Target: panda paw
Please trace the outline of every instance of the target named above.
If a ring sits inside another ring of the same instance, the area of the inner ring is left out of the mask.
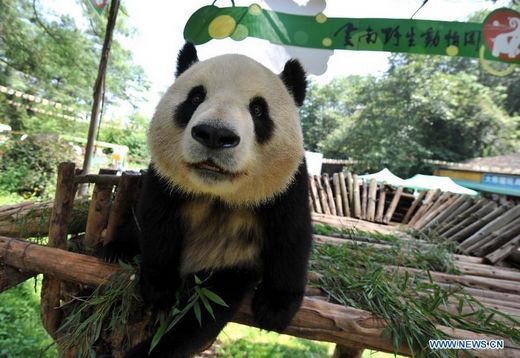
[[[151,281],[146,275],[141,275],[140,281],[141,295],[146,304],[150,305],[154,309],[161,310],[170,308],[175,302],[176,296],[176,292],[180,282],[176,282],[176,280],[171,280],[171,278],[167,280],[168,284],[166,285],[162,283],[160,284]]]
[[[117,262],[118,260],[129,261],[135,256],[135,252],[130,248],[125,243],[117,241],[113,241],[104,245],[101,249],[101,255],[104,260],[108,262]]]
[[[266,330],[281,332],[287,327],[300,306],[303,298],[303,292],[292,292],[280,290],[271,290],[259,287],[255,293],[252,303],[252,309],[254,314],[254,318],[259,327]]]

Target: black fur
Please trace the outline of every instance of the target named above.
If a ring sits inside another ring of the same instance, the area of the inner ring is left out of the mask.
[[[203,348],[217,336],[220,331],[233,316],[245,295],[260,281],[252,301],[252,308],[255,320],[262,329],[282,331],[289,323],[301,304],[307,278],[307,265],[312,241],[310,212],[308,203],[307,170],[303,161],[293,181],[286,191],[271,202],[261,205],[254,209],[263,228],[264,242],[259,269],[239,267],[213,271],[207,284],[228,304],[229,308],[213,305],[216,321],[206,314],[201,327],[192,314],[186,316],[163,338],[152,353],[151,357],[185,357]],[[142,260],[140,284],[143,298],[155,308],[167,308],[174,303],[176,292],[184,279],[179,273],[184,232],[180,209],[189,197],[169,187],[158,175],[152,165],[145,175],[137,210],[137,221],[139,229]],[[146,340],[128,353],[127,357],[146,357],[151,340]],[[215,201],[215,210],[221,207],[224,212],[228,209],[221,201]],[[207,276],[207,272],[199,272],[197,276]]]
[[[251,99],[249,106],[249,110],[252,117],[253,118],[255,134],[258,143],[262,144],[267,142],[271,138],[274,128],[274,123],[269,115],[269,108],[266,100],[262,97],[257,96]]]
[[[286,86],[293,97],[295,102],[298,106],[302,106],[305,98],[307,83],[305,72],[299,61],[295,59],[291,59],[285,64],[284,69],[280,75],[280,77]]]
[[[193,114],[200,104],[205,100],[206,96],[206,89],[201,85],[195,87],[191,89],[186,100],[179,105],[175,110],[174,115],[174,120],[177,125],[182,128],[185,128],[190,120]]]
[[[196,49],[194,45],[190,42],[186,42],[185,44],[178,54],[177,63],[176,77],[180,76],[181,74],[195,63],[199,61]]]

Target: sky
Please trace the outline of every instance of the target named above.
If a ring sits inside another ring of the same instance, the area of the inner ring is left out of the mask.
[[[120,38],[121,43],[132,51],[134,62],[142,66],[152,87],[145,95],[147,101],[140,104],[138,111],[147,117],[151,117],[161,95],[174,80],[177,53],[184,43],[183,28],[192,13],[202,6],[209,5],[213,1],[187,1],[157,0],[153,1],[135,0],[122,0],[128,15],[127,22],[137,30],[133,38]],[[262,6],[279,10],[291,5],[294,11],[304,14],[320,9],[329,17],[390,18],[409,18],[422,4],[424,0],[328,0],[295,0],[298,4],[294,5],[291,0],[265,0],[249,1],[235,0],[236,6],[247,6],[255,2]],[[318,50],[315,56],[323,55],[328,61],[325,72],[318,76],[309,76],[320,83],[325,83],[338,76],[380,74],[386,70],[388,53],[338,50],[332,55],[325,50]],[[241,53],[251,57],[278,73],[289,56],[284,50],[263,40],[249,38],[242,41],[235,41],[230,39],[214,40],[197,48],[200,60],[226,53]],[[508,0],[498,0],[495,4],[490,0],[429,0],[413,19],[422,19],[452,21],[463,21],[473,12],[484,9],[489,10],[507,6]],[[40,0],[43,6],[52,8],[57,14],[70,14],[79,22],[83,22],[80,6],[76,2],[66,1]],[[220,7],[231,6],[231,0],[217,0],[216,5]],[[119,113],[130,111],[129,107],[114,109]]]

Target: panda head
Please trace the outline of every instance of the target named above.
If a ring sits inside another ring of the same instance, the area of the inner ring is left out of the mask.
[[[288,61],[279,77],[262,65],[244,55],[223,55],[203,61],[198,60],[195,47],[188,42],[178,55],[177,78],[158,104],[150,126],[148,140],[153,164],[158,173],[172,186],[190,194],[215,197],[231,205],[253,205],[268,201],[284,191],[291,182],[304,156],[303,142],[298,111],[304,100],[306,85],[305,74],[300,64],[295,60]]]

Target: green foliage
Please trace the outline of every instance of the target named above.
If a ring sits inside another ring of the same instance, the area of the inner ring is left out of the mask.
[[[72,147],[66,142],[62,140],[56,135],[35,135],[20,139],[14,138],[6,142],[2,149],[3,153],[0,165],[0,190],[12,193],[17,193],[25,197],[38,196],[47,196],[52,195],[52,190],[47,190],[55,185],[56,177],[56,171],[59,163],[65,161],[73,159],[73,154]]]
[[[333,299],[342,304],[370,311],[384,318],[388,325],[385,334],[391,338],[394,350],[404,343],[419,357],[457,357],[459,352],[451,351],[430,351],[426,349],[429,340],[450,338],[436,328],[436,324],[506,337],[520,344],[520,333],[516,328],[520,322],[491,308],[483,306],[478,300],[456,288],[447,288],[436,283],[431,278],[429,270],[442,271],[450,268],[445,263],[451,261],[447,255],[425,255],[423,247],[404,254],[402,249],[385,251],[361,244],[347,243],[341,246],[323,245],[315,245],[311,263],[311,269],[321,275],[320,285]],[[419,273],[411,274],[399,269],[400,266],[420,268]],[[458,308],[456,312],[445,310],[446,306],[453,301],[458,302]]]
[[[321,358],[330,357],[329,351],[332,350],[332,344],[301,339],[272,332],[265,332],[253,327],[245,326],[229,323],[219,336],[215,345],[216,354],[220,357],[239,358],[291,358],[295,357],[302,358]]]
[[[106,126],[101,128],[99,136],[99,140],[117,144],[129,146],[129,154],[132,159],[144,160],[149,157],[147,145],[146,130],[147,123],[145,118],[139,114],[135,114],[129,118],[127,122],[123,124],[111,126]]]
[[[34,281],[30,280],[7,291],[0,294],[0,357],[5,358],[32,357],[50,358],[58,356],[52,340],[47,334],[41,324],[39,302],[39,290],[35,291],[35,286]]]

